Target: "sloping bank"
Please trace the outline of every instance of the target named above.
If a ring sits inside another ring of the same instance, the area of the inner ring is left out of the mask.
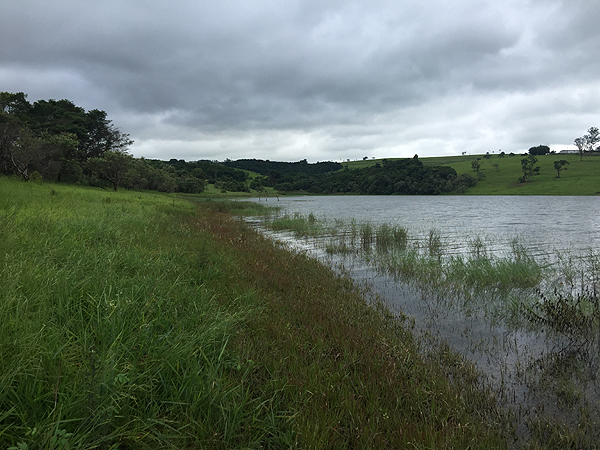
[[[503,448],[507,442],[501,431],[506,428],[493,396],[482,388],[477,375],[471,366],[446,347],[431,351],[426,359],[420,354],[408,323],[393,316],[381,302],[343,277],[304,255],[292,253],[269,241],[223,211],[226,206],[207,203],[200,206],[200,217],[193,220],[197,229],[209,232],[222,251],[230,255],[223,280],[227,288],[250,295],[259,307],[237,333],[230,348],[251,371],[251,388],[256,394],[265,395],[278,406],[265,413],[282,419],[272,438],[284,447],[313,448]]]
[[[481,389],[477,375],[464,361],[443,347],[422,358],[407,326],[354,285],[311,259],[287,252],[246,227],[227,212],[231,206],[214,202],[193,203],[169,196],[134,192],[106,192],[75,187],[38,185],[0,177],[0,448],[341,448],[501,448],[507,445],[493,396]]]

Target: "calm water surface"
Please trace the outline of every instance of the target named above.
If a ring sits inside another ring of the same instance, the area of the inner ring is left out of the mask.
[[[353,218],[359,223],[368,221],[375,224],[384,222],[405,227],[414,234],[423,234],[432,229],[438,230],[444,239],[457,245],[474,236],[488,238],[495,245],[501,246],[515,238],[522,238],[522,242],[533,251],[546,252],[571,249],[575,250],[600,249],[600,197],[580,196],[315,196],[311,197],[281,197],[278,202],[274,197],[268,200],[269,205],[278,206],[288,213],[313,214],[317,216],[349,221]]]

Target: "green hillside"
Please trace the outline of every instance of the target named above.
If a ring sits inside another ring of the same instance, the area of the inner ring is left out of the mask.
[[[600,158],[595,155],[591,158],[585,155],[582,162],[579,155],[571,154],[550,154],[541,156],[537,156],[540,169],[539,174],[535,176],[531,182],[519,183],[519,179],[523,176],[521,161],[525,156],[519,155],[501,157],[492,154],[488,159],[483,155],[454,156],[444,157],[418,158],[426,165],[445,165],[454,168],[459,175],[465,173],[477,175],[470,164],[477,159],[481,166],[480,171],[485,177],[478,182],[477,186],[468,189],[466,194],[471,195],[593,195],[600,192]],[[382,160],[367,160],[346,163],[350,169],[356,169],[373,165]],[[553,163],[558,160],[566,160],[569,164],[561,171],[559,179]]]

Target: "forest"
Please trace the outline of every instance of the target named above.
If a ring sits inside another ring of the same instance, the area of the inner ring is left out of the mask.
[[[25,93],[0,92],[0,173],[38,182],[45,181],[79,184],[115,190],[119,188],[168,192],[201,193],[209,183],[222,191],[245,192],[261,192],[270,187],[280,193],[354,194],[387,195],[391,194],[430,195],[454,192],[463,192],[477,183],[477,179],[469,174],[458,175],[453,168],[445,166],[426,167],[417,157],[397,160],[385,160],[372,166],[353,170],[337,162],[318,162],[310,165],[306,159],[296,162],[276,162],[267,160],[249,159],[217,161],[153,160],[133,157],[128,151],[133,142],[128,134],[122,132],[109,120],[106,112],[98,109],[86,110],[67,100],[39,100],[30,104]]]

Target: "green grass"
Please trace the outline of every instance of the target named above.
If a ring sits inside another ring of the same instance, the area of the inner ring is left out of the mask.
[[[286,195],[286,193],[280,193],[271,187],[263,187],[262,191],[241,192],[231,191],[227,191],[215,188],[213,184],[208,184],[202,193],[198,194],[194,194],[195,197],[213,199],[235,199],[254,198],[258,197],[262,199],[267,203],[270,204],[277,201],[277,198]]]
[[[518,154],[512,156],[506,155],[502,158],[495,154],[491,154],[489,160],[482,155],[475,155],[440,157],[420,158],[424,165],[446,165],[454,168],[459,175],[465,173],[477,176],[471,166],[471,162],[480,158],[481,168],[480,172],[484,174],[485,178],[479,181],[476,186],[467,190],[465,195],[594,195],[600,193],[600,157],[596,156],[592,157],[586,156],[580,162],[580,156],[573,154],[562,154],[537,156],[540,169],[540,174],[534,177],[531,182],[519,183],[519,179],[523,174],[521,170],[521,160],[525,156]],[[382,160],[368,160],[347,163],[350,169],[370,166]],[[560,178],[557,178],[557,171],[553,168],[556,160],[566,160],[570,163],[566,166],[567,170],[561,170]],[[493,166],[498,163],[498,167]]]
[[[68,436],[68,448],[121,447],[179,448],[187,442],[202,447],[227,448],[261,442],[265,445],[291,441],[293,432],[285,415],[274,416],[264,405],[279,400],[272,395],[285,384],[272,379],[273,388],[267,393],[254,392],[250,380],[253,367],[230,350],[229,341],[262,306],[254,291],[222,287],[229,276],[222,271],[228,257],[212,243],[207,233],[193,228],[190,219],[196,215],[193,205],[169,196],[123,192],[109,193],[72,187],[26,184],[0,177],[0,230],[1,236],[0,288],[0,412],[0,448],[20,444],[35,448],[51,448],[52,437]]]
[[[305,255],[292,254],[260,236],[229,214],[240,209],[213,201],[188,201],[197,198],[123,191],[113,192],[57,185],[36,184],[0,177],[0,444],[0,448],[203,448],[502,448],[506,443],[506,427],[493,395],[481,387],[479,375],[470,364],[445,348],[431,350],[426,361],[406,324],[372,296]]]

